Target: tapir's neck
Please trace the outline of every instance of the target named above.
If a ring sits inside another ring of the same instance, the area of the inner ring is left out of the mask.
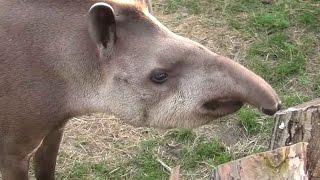
[[[49,26],[51,38],[53,39],[47,46],[45,52],[50,55],[50,60],[46,62],[65,83],[67,87],[64,87],[65,91],[67,104],[66,107],[69,114],[75,116],[102,111],[103,106],[99,101],[99,90],[103,83],[103,76],[102,68],[107,65],[99,57],[97,46],[90,38],[88,30],[87,14],[92,2],[86,1],[77,2],[65,1],[65,3],[60,3],[52,2],[50,11],[53,11],[50,21],[46,26]],[[58,25],[62,27],[57,27]]]

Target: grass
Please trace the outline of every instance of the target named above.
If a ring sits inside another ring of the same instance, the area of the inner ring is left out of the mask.
[[[274,1],[268,4],[257,1],[232,1],[226,5],[226,12],[231,16],[236,18],[228,18],[228,24],[235,29],[239,30],[244,37],[250,37],[252,43],[248,46],[244,63],[252,70],[267,80],[280,94],[286,107],[292,106],[313,98],[317,96],[317,77],[310,74],[320,74],[316,69],[311,67],[314,65],[319,66],[319,62],[314,55],[317,54],[316,49],[319,45],[317,36],[320,31],[319,26],[320,18],[319,3],[315,1],[311,2],[293,0],[293,1],[286,0]],[[288,83],[295,81],[288,89]],[[307,89],[314,89],[314,91],[308,91],[306,94]],[[300,88],[295,86],[302,86],[307,88]]]
[[[294,106],[300,104],[309,100],[311,99],[307,96],[302,94],[296,93],[294,94],[287,94],[282,97],[282,99],[284,103],[285,106],[288,107]]]
[[[244,107],[238,111],[236,115],[239,122],[242,128],[244,128],[248,136],[253,136],[258,134],[263,135],[270,135],[272,129],[274,124],[272,118],[268,117],[262,117],[258,111],[257,113],[257,110],[247,107]]]
[[[251,18],[251,22],[254,28],[255,28],[258,30],[262,30],[273,31],[279,29],[284,29],[289,27],[290,26],[290,22],[287,15],[285,13],[281,12],[265,12],[255,15],[254,14]]]
[[[107,165],[107,162],[94,163],[90,162],[81,162],[83,163],[78,162],[77,163],[73,165],[74,166],[66,170],[66,172],[58,177],[60,179],[100,179],[111,178],[111,177],[116,179],[118,177],[110,175],[110,171]]]
[[[279,84],[283,83],[294,76],[299,75],[304,73],[306,69],[306,64],[305,55],[301,52],[297,46],[292,43],[288,41],[288,37],[285,36],[284,33],[278,33],[263,37],[256,42],[252,44],[248,51],[247,57],[249,62],[249,68],[253,69],[268,81],[273,84]]]
[[[154,0],[155,12],[157,17],[174,32],[202,43],[217,53],[233,58],[264,78],[276,89],[285,107],[290,107],[320,96],[320,56],[319,52],[320,14],[320,5],[319,1],[280,0],[269,3],[253,0]],[[204,179],[209,177],[213,168],[220,164],[258,152],[267,150],[273,127],[273,121],[271,117],[264,116],[252,107],[244,107],[234,115],[210,125],[194,130],[180,129],[166,132],[147,128],[134,128],[115,121],[111,118],[91,116],[71,122],[68,126],[58,163],[58,179],[168,179],[168,172],[158,161],[159,159],[170,167],[181,166],[181,173],[184,179]]]
[[[202,8],[200,4],[200,1],[188,0],[168,0],[165,5],[166,14],[167,13],[172,13],[176,11],[180,8],[183,7],[187,9],[189,13],[198,14],[200,13]]]
[[[249,135],[252,134],[258,133],[261,128],[261,124],[258,123],[257,119],[259,116],[260,115],[256,112],[250,109],[246,108],[242,108],[237,114],[239,121],[242,126]]]
[[[70,167],[61,172],[58,176],[58,179],[135,179],[139,180],[160,179],[168,179],[168,173],[159,162],[160,159],[171,166],[181,165],[181,168],[187,170],[194,170],[201,166],[206,165],[209,170],[220,164],[230,161],[232,158],[230,153],[225,146],[219,141],[215,139],[209,139],[202,137],[196,137],[196,134],[190,130],[172,130],[162,136],[141,141],[135,155],[125,161],[114,164],[110,168],[108,161],[104,160],[95,163],[89,162],[76,162]],[[167,155],[157,152],[161,149],[168,154]]]
[[[319,75],[318,79],[314,85],[314,91],[316,92],[317,96],[320,96],[320,77]]]
[[[188,129],[179,129],[181,130],[176,130],[170,131],[168,135],[166,136],[169,138],[171,138],[178,142],[184,143],[187,142],[193,142],[196,137],[195,133],[192,130]]]
[[[215,139],[210,139],[202,137],[196,137],[196,135],[193,131],[189,130],[172,130],[160,138],[143,141],[139,153],[134,157],[131,165],[138,169],[138,176],[132,176],[131,174],[132,179],[163,179],[168,178],[168,174],[156,159],[160,159],[172,167],[179,165],[181,165],[181,169],[193,171],[202,164],[206,164],[207,168],[211,168],[223,163],[227,162],[231,160],[231,155],[223,144],[219,141]],[[169,154],[163,155],[156,152],[160,149]]]

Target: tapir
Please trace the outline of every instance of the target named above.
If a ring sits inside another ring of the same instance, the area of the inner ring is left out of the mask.
[[[3,180],[15,180],[28,179],[29,159],[34,155],[35,178],[46,180],[54,179],[56,160],[64,126],[70,118],[96,112],[111,113],[123,121],[136,126],[148,126],[164,128],[172,128],[176,127],[191,128],[206,124],[217,118],[236,112],[246,103],[256,107],[266,114],[273,115],[280,107],[280,99],[271,86],[260,77],[236,62],[213,52],[198,43],[175,34],[163,25],[152,15],[150,1],[78,0],[0,0],[0,168]]]

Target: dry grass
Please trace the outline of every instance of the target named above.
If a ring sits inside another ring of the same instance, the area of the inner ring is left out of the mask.
[[[64,169],[71,166],[74,161],[82,162],[83,161],[98,162],[102,160],[107,160],[111,162],[116,162],[122,159],[126,159],[131,157],[132,153],[136,148],[141,140],[150,136],[150,129],[135,128],[131,126],[119,122],[115,117],[101,114],[96,114],[94,115],[72,119],[65,129],[64,140],[61,148],[63,156],[59,161],[59,168]]]
[[[148,128],[136,128],[126,124],[124,124],[114,117],[112,116],[101,114],[94,114],[94,115],[77,118],[72,119],[66,127],[63,141],[58,162],[58,166],[57,171],[62,171],[74,166],[77,162],[89,162],[94,163],[106,160],[111,166],[116,167],[112,164],[117,164],[131,158],[133,154],[137,151],[139,143],[142,140],[157,135],[158,132]]]
[[[217,12],[216,18],[213,13],[210,17],[210,23],[207,17],[197,14],[189,14],[186,9],[182,8],[178,9],[175,13],[166,13],[163,9],[159,8],[154,13],[155,16],[172,31],[182,36],[187,37],[193,40],[202,44],[207,47],[214,52],[231,58],[236,61],[240,61],[244,55],[243,53],[246,49],[248,44],[247,40],[241,36],[239,32],[232,30],[230,30],[227,24],[226,19],[222,20],[220,17],[222,12]],[[165,0],[159,0],[154,3],[156,7],[163,6]]]
[[[123,123],[112,116],[99,114],[72,119],[65,129],[65,132],[59,155],[57,171],[64,172],[63,179],[69,179],[66,170],[71,169],[79,162],[98,163],[102,161],[106,161],[113,171],[118,171],[118,164],[124,164],[130,159],[135,156],[139,149],[140,141],[147,140],[155,137],[162,139],[167,135],[166,131],[150,128],[137,128]],[[236,158],[245,156],[254,152],[260,148],[266,148],[269,139],[262,135],[252,136],[248,136],[233,117],[228,117],[209,125],[204,126],[195,130],[196,136],[209,139],[214,138],[221,139],[223,143],[227,146],[229,152]],[[204,162],[194,171],[190,172],[184,170],[180,173],[187,179],[190,179],[208,176],[214,167]],[[179,144],[171,144],[170,146],[175,148],[168,148],[161,146],[158,147],[155,153],[159,157],[171,159],[177,158],[172,151],[179,149]],[[131,171],[135,171],[135,169],[127,169],[127,174]]]

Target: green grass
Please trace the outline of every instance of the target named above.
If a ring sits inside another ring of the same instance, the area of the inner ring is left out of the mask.
[[[264,4],[259,1],[241,1],[231,1],[227,6],[226,15],[232,16],[229,20],[229,25],[236,29],[240,29],[244,36],[256,36],[255,41],[248,49],[247,56],[247,60],[250,68],[265,78],[274,85],[280,85],[289,79],[305,73],[306,69],[306,57],[310,56],[310,52],[315,52],[315,45],[311,45],[316,41],[316,37],[310,37],[314,33],[319,33],[319,28],[318,27],[320,23],[319,9],[314,3],[292,0],[282,0],[269,4]],[[306,27],[311,27],[309,32],[301,36],[302,42],[297,42],[292,39],[293,33],[291,29],[305,28]]]
[[[239,121],[242,126],[248,134],[253,134],[258,133],[261,127],[261,126],[258,122],[259,114],[256,112],[248,108],[242,108],[237,114]]]
[[[156,161],[157,159],[156,155],[154,152],[155,149],[159,144],[160,139],[151,139],[147,141],[142,141],[141,144],[139,152],[136,156],[134,156],[132,160],[129,161],[129,165],[133,167],[133,169],[137,169],[135,174],[133,174],[134,179],[166,179],[168,175],[162,170],[160,164]]]
[[[253,26],[254,27],[258,30],[266,30],[270,31],[288,28],[290,24],[288,17],[285,13],[281,12],[265,12],[256,15],[254,14],[251,18],[251,20],[250,20]]]
[[[202,8],[199,0],[168,0],[165,5],[165,12],[170,13],[172,13],[176,11],[180,8],[185,8],[187,9],[189,13],[195,14],[199,14],[201,12]]]
[[[108,160],[103,160],[97,163],[85,162],[77,162],[70,168],[58,174],[58,179],[106,179],[135,179],[140,180],[163,179],[167,179],[168,175],[163,171],[160,165],[156,160],[157,158],[154,152],[154,148],[159,145],[155,138],[150,140],[141,142],[138,152],[135,156],[127,161],[123,162],[119,162],[115,164],[108,166]]]
[[[196,138],[194,132],[187,130],[173,130],[160,138],[153,138],[141,142],[136,154],[131,158],[126,161],[117,163],[113,165],[109,165],[107,160],[103,160],[97,163],[85,162],[77,162],[71,167],[58,174],[58,179],[126,179],[149,180],[168,179],[168,174],[157,160],[160,159],[164,162],[172,167],[177,165],[181,165],[181,169],[188,170],[194,170],[204,163],[211,169],[220,164],[230,161],[233,158],[224,145],[219,141],[215,139],[211,139],[200,137]],[[157,152],[159,148],[161,149],[175,148],[176,152],[169,155],[176,158],[171,159]],[[171,143],[180,145],[176,147],[169,147]]]
[[[315,15],[315,14],[309,12],[305,12],[299,15],[299,19],[298,19],[300,23],[304,24],[302,25],[313,26],[313,24],[317,23],[317,19]]]
[[[182,129],[178,130],[173,130],[168,133],[167,137],[175,140],[175,141],[183,143],[190,142],[194,141],[194,140],[196,137],[195,133],[191,130],[189,129]]]
[[[307,68],[308,62],[314,55],[316,51],[317,38],[315,34],[319,34],[320,15],[318,6],[314,3],[304,1],[290,0],[282,0],[269,4],[264,4],[259,1],[241,0],[239,1],[232,1],[226,5],[226,15],[230,26],[242,33],[243,36],[252,40],[252,42],[247,49],[245,59],[243,62],[245,65],[268,81],[279,93],[284,107],[290,107],[309,100],[316,96],[319,96],[319,81],[313,82],[317,80],[308,75]],[[241,110],[237,115],[238,120],[249,135],[261,134],[261,125],[258,120],[261,115],[247,108]],[[307,89],[313,88],[314,94],[305,93],[303,88],[293,87],[288,87],[287,83],[297,79],[299,85]],[[269,128],[269,132],[273,129],[272,124],[263,128]],[[303,33],[297,34],[293,31],[302,31]]]
[[[317,37],[313,35],[320,32],[320,11],[316,2],[309,2],[294,0],[282,0],[267,4],[260,1],[248,0],[233,0],[229,1],[213,0],[206,0],[202,1],[198,0],[167,0],[164,5],[167,13],[172,13],[182,8],[186,8],[190,14],[200,14],[205,19],[209,19],[216,16],[216,11],[221,11],[221,18],[225,19],[229,22],[229,26],[242,32],[243,36],[250,38],[255,37],[254,42],[249,46],[245,63],[250,69],[256,72],[281,91],[281,86],[290,79],[295,78],[301,78],[306,72],[307,59],[314,53],[316,47],[314,42],[317,41]],[[306,28],[310,31],[306,33],[302,33],[301,37],[296,37],[296,39],[292,39],[293,34],[293,30]]]
[[[182,169],[191,170],[196,168],[203,163],[207,163],[210,167],[214,167],[220,164],[227,162],[231,160],[231,154],[227,150],[225,146],[218,140],[214,139],[210,139],[202,137],[196,137],[196,134],[192,130],[188,130],[184,129],[178,130],[177,129],[169,132],[160,139],[144,141],[142,147],[141,151],[134,159],[136,160],[134,164],[139,165],[138,169],[142,169],[147,170],[140,174],[145,174],[152,169],[158,171],[156,167],[160,167],[158,162],[156,162],[156,158],[160,158],[173,167],[180,164]],[[176,160],[168,159],[165,157],[161,157],[161,155],[154,156],[154,152],[160,148],[167,149]],[[178,146],[171,146],[168,144],[175,144]],[[152,167],[151,169],[148,167]]]
[[[249,136],[260,134],[264,134],[266,135],[270,134],[273,127],[273,122],[272,118],[261,117],[260,113],[256,110],[251,108],[245,107],[238,111],[236,115],[238,119],[240,124],[244,129]]]
[[[269,82],[276,85],[282,84],[290,78],[294,76],[299,75],[304,73],[306,68],[306,62],[304,53],[300,51],[298,47],[294,44],[288,41],[288,37],[283,34],[285,33],[277,33],[269,36],[263,37],[252,44],[248,51],[247,55],[247,59],[249,63],[249,67],[259,74]]]
[[[294,93],[292,94],[288,93],[282,97],[284,107],[288,107],[287,108],[300,104],[309,100],[311,99],[307,96],[299,93]]]
[[[87,162],[76,162],[72,167],[65,170],[65,172],[57,174],[57,179],[71,179],[76,180],[89,179],[102,180],[107,178],[108,179],[122,179],[122,177],[125,171],[125,167],[119,167],[116,169],[110,169],[108,166],[108,162],[106,161],[102,161],[97,163]]]
[[[318,95],[317,88],[316,78],[308,75],[307,67],[309,59],[314,59],[318,40],[317,35],[320,31],[320,16],[319,3],[315,1],[281,0],[268,4],[265,4],[260,1],[246,0],[232,1],[226,4],[225,14],[229,24],[229,26],[241,32],[244,37],[250,38],[252,42],[247,49],[246,55],[243,63],[252,70],[264,78],[281,94],[281,98],[287,108],[311,99]],[[313,93],[305,94],[302,88],[291,87],[289,92],[286,83],[297,79],[300,86],[302,86],[306,89],[314,89]],[[310,73],[320,73],[314,71]]]
[[[184,147],[181,152],[181,167],[188,170],[197,168],[202,162],[205,162],[211,166],[214,167],[220,164],[222,164],[231,160],[231,155],[221,143],[220,141],[213,139],[211,140],[201,139],[196,145],[190,148],[191,147]]]

